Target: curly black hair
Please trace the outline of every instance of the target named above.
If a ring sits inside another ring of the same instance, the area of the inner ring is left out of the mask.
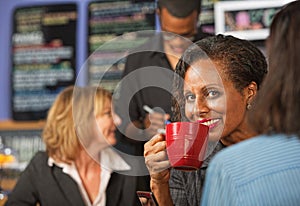
[[[172,108],[173,112],[173,121],[179,121],[186,118],[180,114],[184,114],[184,104],[185,106],[183,95],[183,81],[186,72],[192,63],[200,59],[210,59],[213,63],[222,67],[226,78],[233,83],[234,87],[240,92],[253,81],[256,82],[258,90],[268,70],[266,59],[264,55],[254,44],[249,41],[240,39],[229,35],[223,35],[219,34],[219,35],[207,37],[191,45],[184,53],[176,65],[173,86],[173,93],[174,95]]]

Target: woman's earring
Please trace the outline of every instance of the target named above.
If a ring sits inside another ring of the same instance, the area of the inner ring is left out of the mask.
[[[247,110],[250,110],[252,107],[251,103],[247,103],[247,107],[246,105]]]

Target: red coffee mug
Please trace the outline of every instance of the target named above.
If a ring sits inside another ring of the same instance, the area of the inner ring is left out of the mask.
[[[166,144],[168,157],[172,167],[176,169],[190,171],[198,169],[202,165],[204,158],[208,141],[208,137],[209,127],[200,123],[196,122],[175,122],[166,125]]]

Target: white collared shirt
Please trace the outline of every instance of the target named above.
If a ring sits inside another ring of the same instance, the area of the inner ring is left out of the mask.
[[[64,173],[69,175],[78,185],[80,191],[84,201],[87,206],[105,206],[106,204],[106,192],[107,186],[111,176],[112,171],[122,171],[129,170],[132,168],[110,147],[108,147],[101,151],[100,155],[101,173],[101,182],[99,188],[99,192],[93,204],[90,201],[87,193],[83,185],[77,169],[74,163],[70,164],[56,162],[53,158],[49,157],[48,162],[48,166],[52,167],[54,163],[57,166],[61,168]]]

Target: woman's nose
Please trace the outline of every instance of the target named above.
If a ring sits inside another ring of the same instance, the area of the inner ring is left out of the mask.
[[[117,115],[118,114],[113,113],[113,120],[115,125],[117,126],[121,124],[122,122],[121,118]]]
[[[207,102],[205,98],[196,98],[196,100],[194,108],[194,115],[198,117],[205,117],[206,114],[209,113],[210,110]]]

